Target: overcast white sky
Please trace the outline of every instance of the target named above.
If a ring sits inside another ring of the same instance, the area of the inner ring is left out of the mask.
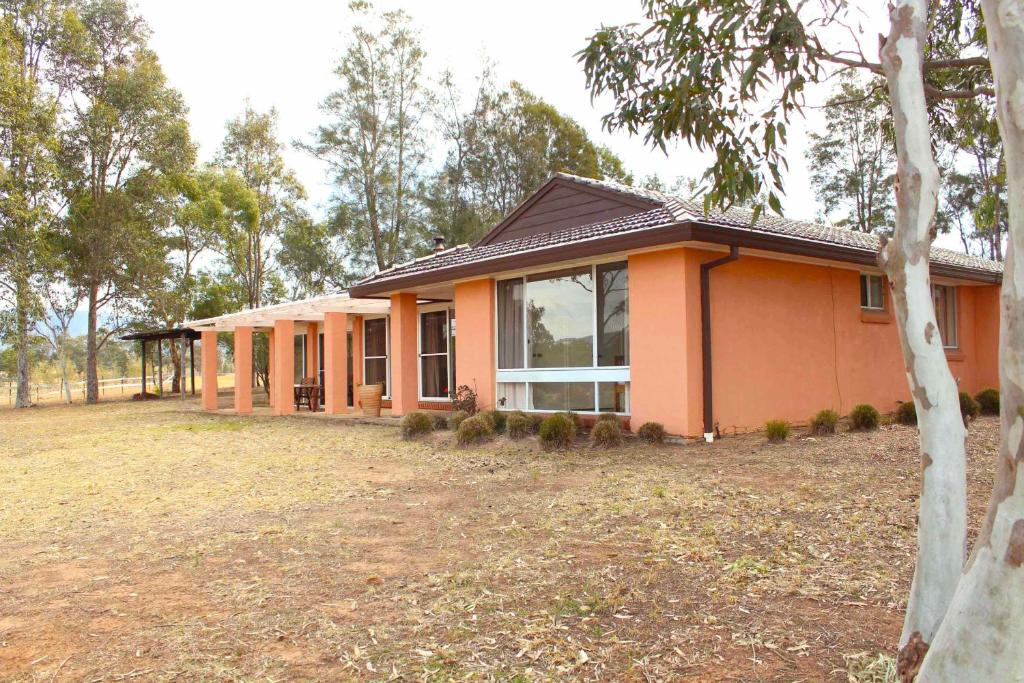
[[[247,97],[257,109],[278,108],[280,115],[280,134],[287,142],[308,135],[321,119],[317,105],[336,84],[331,71],[347,41],[352,22],[346,0],[309,0],[240,2],[223,0],[138,0],[138,7],[153,29],[152,47],[156,50],[172,85],[182,91],[191,110],[192,131],[204,161],[212,158],[223,136],[225,121],[240,112]],[[609,102],[591,103],[582,72],[573,55],[602,23],[615,24],[641,19],[639,0],[586,0],[577,2],[524,0],[514,3],[495,3],[477,0],[407,0],[374,3],[380,9],[404,8],[420,27],[430,75],[451,68],[469,92],[485,55],[495,62],[499,83],[515,79],[583,125],[591,136],[616,152],[637,179],[655,172],[669,181],[679,175],[699,176],[707,160],[684,147],[668,155],[646,148],[641,139],[602,132],[600,120]],[[792,125],[785,213],[792,218],[814,219],[820,209],[809,186],[805,156],[807,126],[821,125],[815,114],[813,120]],[[309,190],[312,210],[323,206],[330,193],[323,166],[306,155],[289,149],[286,159]]]

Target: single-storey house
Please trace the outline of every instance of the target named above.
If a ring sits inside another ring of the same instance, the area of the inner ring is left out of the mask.
[[[345,412],[354,402],[350,385],[383,382],[386,403],[397,416],[419,409],[444,409],[457,385],[473,387],[482,406],[536,412],[620,413],[634,425],[657,420],[671,433],[696,437],[758,428],[774,417],[801,423],[824,407],[847,413],[855,404],[870,403],[886,412],[910,397],[887,284],[875,262],[880,240],[873,235],[762,214],[754,224],[748,209],[705,212],[701,204],[655,191],[557,173],[474,245],[437,246],[432,254],[382,271],[355,284],[347,293],[249,311],[189,324],[203,333],[203,371],[214,365],[217,331],[235,331],[236,361],[248,370],[254,329],[270,331],[275,413],[288,413],[297,353],[306,375],[319,375],[326,392],[326,412]],[[931,273],[939,329],[952,373],[966,392],[996,386],[1001,263],[933,247]],[[251,410],[250,380],[241,378],[235,399],[238,412]],[[203,381],[204,406],[217,407]]]

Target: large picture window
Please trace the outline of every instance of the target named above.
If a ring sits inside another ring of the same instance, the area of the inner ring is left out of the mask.
[[[364,321],[364,383],[368,385],[375,384],[382,384],[384,396],[390,396],[388,380],[388,318],[375,318]]]
[[[440,311],[425,312],[420,315],[420,334],[421,394],[423,398],[450,398],[449,352],[449,315],[447,310]]]
[[[498,395],[499,408],[550,411],[571,410],[581,412],[609,411],[627,413],[629,367],[628,270],[625,261],[536,274],[500,281],[496,286]]]

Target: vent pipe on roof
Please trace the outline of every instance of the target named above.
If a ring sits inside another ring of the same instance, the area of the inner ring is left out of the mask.
[[[438,253],[446,249],[446,241],[444,235],[435,235],[433,238],[434,244],[433,253]]]
[[[724,257],[701,264],[700,278],[702,351],[703,373],[703,418],[704,438],[706,442],[712,442],[715,437],[715,429],[713,415],[712,349],[711,336],[710,274],[711,269],[739,259],[739,247],[732,245],[728,256]]]

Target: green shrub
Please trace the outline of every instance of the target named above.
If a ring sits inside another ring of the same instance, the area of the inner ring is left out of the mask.
[[[417,411],[409,413],[403,417],[401,425],[401,431],[404,438],[414,438],[429,433],[433,430],[433,419],[426,413]]]
[[[590,432],[593,445],[598,447],[605,448],[615,447],[621,445],[622,441],[622,432],[619,420],[617,418],[613,420],[603,419],[599,419]]]
[[[498,434],[505,433],[507,418],[507,413],[497,410],[492,410],[485,413],[492,423],[494,432]]]
[[[637,434],[638,438],[647,443],[654,444],[659,444],[664,442],[666,435],[666,431],[663,425],[657,422],[646,422],[638,429]]]
[[[791,430],[790,424],[784,420],[768,420],[765,425],[765,433],[769,442],[775,443],[785,441],[790,434]]]
[[[571,420],[574,426],[577,433],[583,431],[584,427],[582,419],[579,414],[569,411],[562,414],[566,416]]]
[[[853,428],[857,430],[874,430],[879,426],[880,420],[880,415],[876,408],[868,404],[859,404],[853,408],[850,414],[851,423]]]
[[[483,415],[476,416],[468,417],[461,421],[457,430],[457,440],[459,444],[464,446],[482,443],[490,438],[493,434],[492,422]]]
[[[521,412],[516,412],[508,415],[506,422],[506,430],[507,434],[510,439],[520,439],[524,438],[530,434],[532,430],[532,421],[528,416]]]
[[[813,434],[821,436],[834,434],[839,420],[839,415],[834,410],[826,409],[818,412],[810,421],[810,427]]]
[[[448,427],[453,431],[458,429],[462,422],[470,416],[465,410],[455,410],[448,418]]]
[[[981,408],[978,402],[966,392],[959,392],[960,410],[964,421],[967,422],[976,418],[981,414]]]
[[[621,427],[621,421],[618,415],[614,413],[609,412],[605,412],[600,414],[597,418],[596,422],[606,421],[610,421],[620,423]]]
[[[449,415],[442,413],[433,415],[433,427],[435,431],[441,431],[449,429],[448,419],[449,421]]]
[[[980,407],[981,413],[985,415],[999,415],[1000,411],[1000,394],[996,389],[988,388],[978,393],[975,398]]]
[[[543,420],[539,429],[540,441],[545,448],[568,448],[574,441],[578,429],[568,413],[556,413]]]
[[[894,413],[894,418],[897,423],[903,425],[912,426],[917,424],[916,406],[913,400],[900,403]]]

